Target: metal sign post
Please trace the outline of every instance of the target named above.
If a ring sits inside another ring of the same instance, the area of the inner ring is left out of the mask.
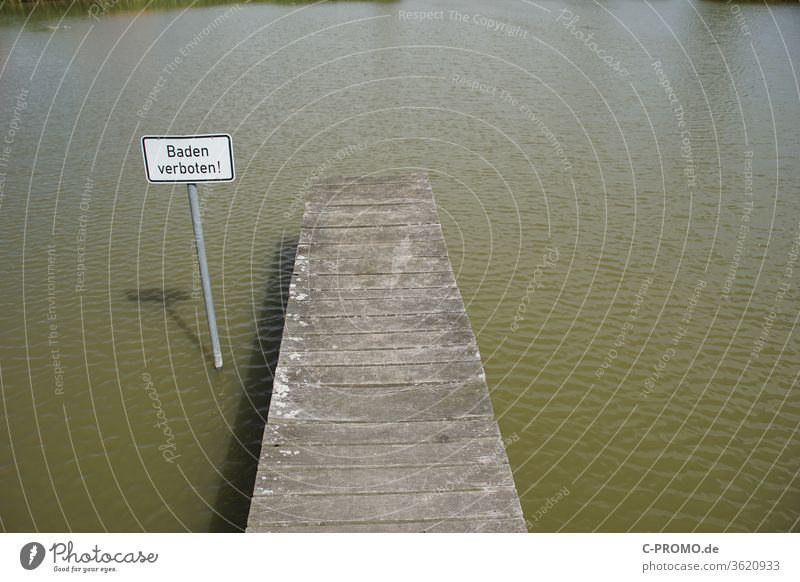
[[[206,255],[201,215],[196,183],[201,182],[225,182],[234,180],[234,167],[232,141],[230,136],[226,134],[179,136],[143,136],[142,141],[143,154],[147,180],[152,183],[186,183],[187,187],[202,286],[215,368],[221,368],[223,363],[212,294],[212,290]]]
[[[194,232],[205,305],[214,359],[214,366],[218,369],[222,367],[222,356],[215,315],[210,278],[208,269],[200,210],[196,185],[190,182],[187,186]]]

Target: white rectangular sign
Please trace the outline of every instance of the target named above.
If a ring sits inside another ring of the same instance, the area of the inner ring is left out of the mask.
[[[142,147],[147,180],[151,183],[188,183],[233,181],[235,176],[232,142],[231,136],[227,134],[176,136],[142,136]]]

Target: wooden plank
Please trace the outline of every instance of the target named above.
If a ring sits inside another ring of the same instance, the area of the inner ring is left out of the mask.
[[[358,227],[391,226],[404,225],[427,225],[436,224],[437,220],[435,209],[418,209],[414,205],[413,210],[399,209],[392,210],[372,209],[353,212],[348,209],[342,209],[337,212],[327,211],[316,213],[305,213],[303,223],[303,228],[324,228],[337,227],[347,229]]]
[[[514,483],[510,471],[496,463],[469,463],[463,464],[443,465],[359,467],[350,466],[343,468],[321,467],[287,467],[265,464],[269,469],[257,472],[254,492],[255,496],[303,494],[350,494],[383,492],[390,493],[484,490],[491,487],[512,487]]]
[[[424,241],[404,241],[399,248],[397,243],[355,244],[321,244],[303,245],[298,247],[298,254],[307,256],[312,260],[316,258],[368,258],[387,255],[391,256],[403,254],[407,256],[422,257],[447,257],[447,250],[443,240],[426,240]]]
[[[355,191],[351,189],[339,190],[316,191],[309,193],[305,207],[306,212],[315,213],[327,209],[343,208],[356,211],[367,208],[382,209],[388,206],[395,206],[415,204],[430,205],[434,204],[429,191],[422,189],[408,189],[400,191],[391,191],[387,193],[378,193],[373,190],[363,188]]]
[[[347,334],[300,334],[290,337],[284,337],[281,346],[288,352],[303,350],[311,352],[332,349],[347,351],[378,349],[383,350],[382,346],[392,345],[394,349],[414,348],[419,349],[433,346],[444,347],[474,345],[474,338],[463,326],[459,329],[444,329],[429,331],[410,331],[361,333]]]
[[[448,257],[416,257],[398,253],[394,255],[352,259],[348,258],[309,258],[309,269],[316,275],[332,275],[397,274],[443,272],[450,272],[450,265]]]
[[[501,533],[527,533],[523,521],[517,518],[511,519],[502,519],[482,520],[449,518],[445,520],[398,522],[385,521],[368,523],[327,523],[319,522],[311,524],[274,524],[270,526],[255,526],[247,529],[251,532],[329,532],[352,533]]]
[[[396,288],[374,289],[315,289],[313,295],[314,301],[330,301],[334,300],[345,302],[352,300],[393,299],[461,299],[458,289],[453,286],[445,286],[429,288]],[[301,301],[307,299],[310,295],[307,288],[290,287],[289,298]]]
[[[380,213],[393,212],[436,212],[437,207],[429,192],[417,191],[404,192],[400,195],[362,194],[336,194],[319,196],[308,201],[305,205],[305,216],[318,217],[326,215],[357,215],[365,213],[371,213],[376,216]],[[438,221],[434,214],[434,223]]]
[[[253,498],[249,525],[317,524],[327,522],[352,523],[392,520],[445,520],[454,518],[480,520],[515,518],[518,514],[514,509],[519,504],[514,487],[499,487],[485,491],[469,491],[404,493],[363,495],[277,495]]]
[[[307,381],[293,385],[291,391],[283,390],[288,374],[283,371],[276,380],[276,409],[280,407],[281,400],[293,403],[299,402],[303,398],[320,400],[334,398],[350,398],[368,400],[377,400],[389,396],[401,396],[411,401],[411,406],[416,409],[422,409],[421,399],[431,397],[435,394],[442,399],[452,399],[461,392],[476,402],[484,398],[478,389],[483,388],[481,380],[477,379],[461,382],[457,381],[393,384],[395,383],[335,384],[314,380],[311,375]],[[370,404],[364,402],[359,404],[366,407]],[[387,422],[384,420],[377,420],[374,422]]]
[[[318,274],[307,276],[303,273],[293,280],[299,285],[307,289],[358,289],[362,290],[375,289],[394,289],[450,287],[456,284],[453,272],[438,271],[440,272],[385,274]]]
[[[472,342],[453,346],[405,347],[405,348],[390,347],[382,349],[354,350],[333,349],[323,350],[311,350],[303,349],[294,351],[287,349],[283,352],[291,364],[302,366],[352,366],[402,364],[447,363],[472,360],[481,362],[476,343]]]
[[[372,190],[377,185],[391,184],[401,186],[405,188],[418,184],[428,184],[428,179],[426,174],[417,174],[392,174],[368,176],[355,176],[321,177],[317,178],[312,184],[312,188],[316,189],[349,187],[350,188],[360,186],[370,186]]]
[[[435,333],[448,326],[452,329],[468,329],[469,321],[465,312],[434,312],[425,314],[407,315],[382,315],[353,317],[349,316],[333,317],[307,317],[296,314],[287,317],[284,326],[285,335],[291,338],[309,334],[346,334],[363,333],[410,332],[431,331]]]
[[[526,531],[504,446],[494,417],[478,348],[452,271],[430,186],[424,173],[407,176],[372,176],[361,179],[341,178],[315,183],[309,195],[291,281],[282,342],[252,500],[247,531]]]
[[[270,411],[271,421],[288,420],[338,422],[406,422],[438,420],[466,419],[492,415],[491,403],[484,386],[477,382],[458,383],[434,383],[427,385],[377,386],[348,386],[334,387],[327,384],[310,383],[300,387],[296,385],[291,395],[277,396],[275,408]]]
[[[327,276],[366,275],[382,274],[387,275],[395,275],[421,273],[449,273],[449,259],[445,257],[412,257],[399,254],[379,257],[358,259],[338,258],[311,259],[309,267],[313,277]]]
[[[335,244],[378,244],[394,242],[441,241],[443,237],[441,224],[426,224],[415,226],[366,226],[355,228],[348,228],[334,227],[328,228],[318,227],[311,229],[302,229],[299,244],[304,245],[316,243]]]
[[[443,298],[437,297],[420,297],[418,298],[355,299],[346,301],[335,299],[328,300],[296,301],[291,312],[287,312],[287,317],[293,317],[296,313],[303,317],[353,317],[383,315],[407,315],[446,312],[457,312],[463,310],[464,306],[460,298],[454,297]]]
[[[483,369],[479,361],[470,360],[464,362],[388,365],[363,365],[347,367],[335,366],[313,366],[293,364],[285,370],[287,382],[303,382],[333,386],[372,385],[428,384],[449,382],[447,381],[462,383],[474,379],[485,380]]]
[[[500,435],[495,420],[488,417],[454,421],[354,423],[298,422],[269,423],[265,428],[263,443],[264,447],[305,444],[315,444],[336,443],[340,445],[361,444],[394,444],[436,442],[449,442],[488,437],[499,438]]]
[[[290,467],[341,467],[392,467],[401,466],[428,467],[436,465],[471,465],[483,463],[497,464],[503,452],[502,443],[493,438],[482,438],[463,441],[440,443],[340,445],[336,444],[271,447],[263,448],[260,458],[262,462],[272,460],[271,465],[275,471],[283,471]]]

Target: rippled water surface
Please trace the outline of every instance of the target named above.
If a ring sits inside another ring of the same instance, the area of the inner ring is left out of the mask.
[[[0,10],[0,268],[0,377],[3,399],[0,516],[5,530],[236,530],[244,524],[282,324],[282,303],[302,214],[303,184],[310,176],[426,170],[431,178],[454,268],[475,330],[530,531],[721,530],[797,531],[800,516],[798,358],[800,210],[800,7],[796,3],[738,4],[700,0],[577,2],[380,2],[199,4],[124,2],[100,4],[1,5]],[[138,140],[143,134],[224,132],[234,135],[237,181],[200,190],[225,366],[219,373],[211,365],[185,188],[146,184]]]

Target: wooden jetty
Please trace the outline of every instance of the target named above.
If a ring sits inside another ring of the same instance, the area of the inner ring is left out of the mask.
[[[494,417],[477,345],[455,280],[427,174],[338,179],[314,184],[307,202],[290,291],[278,365],[246,531],[417,532],[522,532],[526,529],[503,443]]]

